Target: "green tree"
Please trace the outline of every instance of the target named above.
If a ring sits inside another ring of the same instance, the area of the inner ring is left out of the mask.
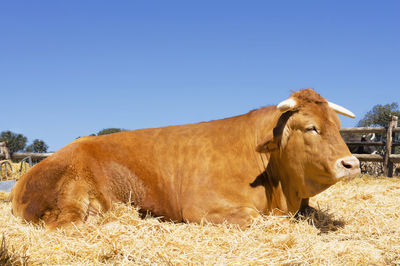
[[[27,147],[26,150],[27,152],[42,153],[46,153],[48,149],[48,146],[43,140],[35,139],[32,144]]]
[[[400,116],[400,112],[399,108],[398,103],[394,102],[393,103],[384,105],[375,105],[371,110],[367,112],[363,118],[358,122],[358,126],[360,127],[377,126],[387,126],[391,120],[391,116]]]
[[[97,133],[97,137],[98,136],[109,134],[115,133],[123,131],[126,131],[126,129],[118,128],[105,128],[107,129],[103,129]]]
[[[25,147],[27,142],[27,137],[21,134],[18,134],[8,130],[9,131],[5,131],[1,132],[0,137],[0,142],[5,142],[11,153],[24,150]]]

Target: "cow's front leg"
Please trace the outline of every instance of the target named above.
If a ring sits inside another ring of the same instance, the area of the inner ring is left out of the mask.
[[[309,203],[309,198],[306,198],[302,199],[299,210],[298,212],[300,213],[304,213],[309,206],[310,208]]]
[[[296,214],[296,216],[302,215],[303,216],[309,216],[316,211],[316,209],[310,206],[309,203],[309,198],[306,198],[302,199],[299,210],[298,211]]]

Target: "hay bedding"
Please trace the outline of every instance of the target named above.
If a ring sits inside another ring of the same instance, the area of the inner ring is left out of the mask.
[[[113,210],[95,218],[91,224],[54,231],[48,231],[40,225],[28,225],[10,214],[10,203],[5,200],[0,200],[0,233],[6,240],[6,247],[1,251],[15,262],[34,264],[211,264],[284,264],[288,263],[317,264],[400,264],[400,179],[378,178],[364,176],[348,182],[339,183],[312,199],[310,203],[318,209],[307,218],[299,219],[288,217],[268,216],[255,220],[251,227],[245,230],[241,230],[232,225],[191,224],[163,222],[153,216],[142,219],[133,207],[115,203]]]

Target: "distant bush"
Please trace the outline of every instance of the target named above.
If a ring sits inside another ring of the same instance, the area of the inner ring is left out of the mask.
[[[110,134],[124,131],[128,131],[126,129],[118,128],[108,128],[100,130],[97,134],[93,134],[93,135],[97,135],[98,136]]]
[[[32,144],[27,147],[26,150],[27,152],[42,153],[46,153],[48,149],[48,146],[43,140],[35,139]]]

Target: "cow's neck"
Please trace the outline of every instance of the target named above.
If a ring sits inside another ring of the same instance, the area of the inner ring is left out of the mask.
[[[299,193],[294,183],[290,181],[292,177],[285,172],[283,166],[279,160],[279,154],[272,155],[267,153],[258,156],[259,160],[258,164],[264,165],[264,173],[266,194],[268,205],[266,209],[271,211],[275,209],[278,209],[285,213],[290,212],[297,212],[300,206],[301,199],[298,195]],[[273,130],[281,114],[275,107],[271,106],[258,109],[251,114],[253,119],[255,143],[259,144],[268,133],[268,132]]]
[[[284,170],[284,168],[279,161],[279,155],[277,156],[271,156],[266,171],[269,180],[274,180],[274,182],[269,182],[273,184],[272,189],[274,192],[272,195],[280,199],[276,199],[273,197],[269,200],[273,203],[280,203],[278,204],[273,204],[272,209],[277,208],[285,213],[289,212],[293,213],[297,212],[300,206],[301,200],[298,189],[294,183],[290,181],[292,177],[287,174]]]

